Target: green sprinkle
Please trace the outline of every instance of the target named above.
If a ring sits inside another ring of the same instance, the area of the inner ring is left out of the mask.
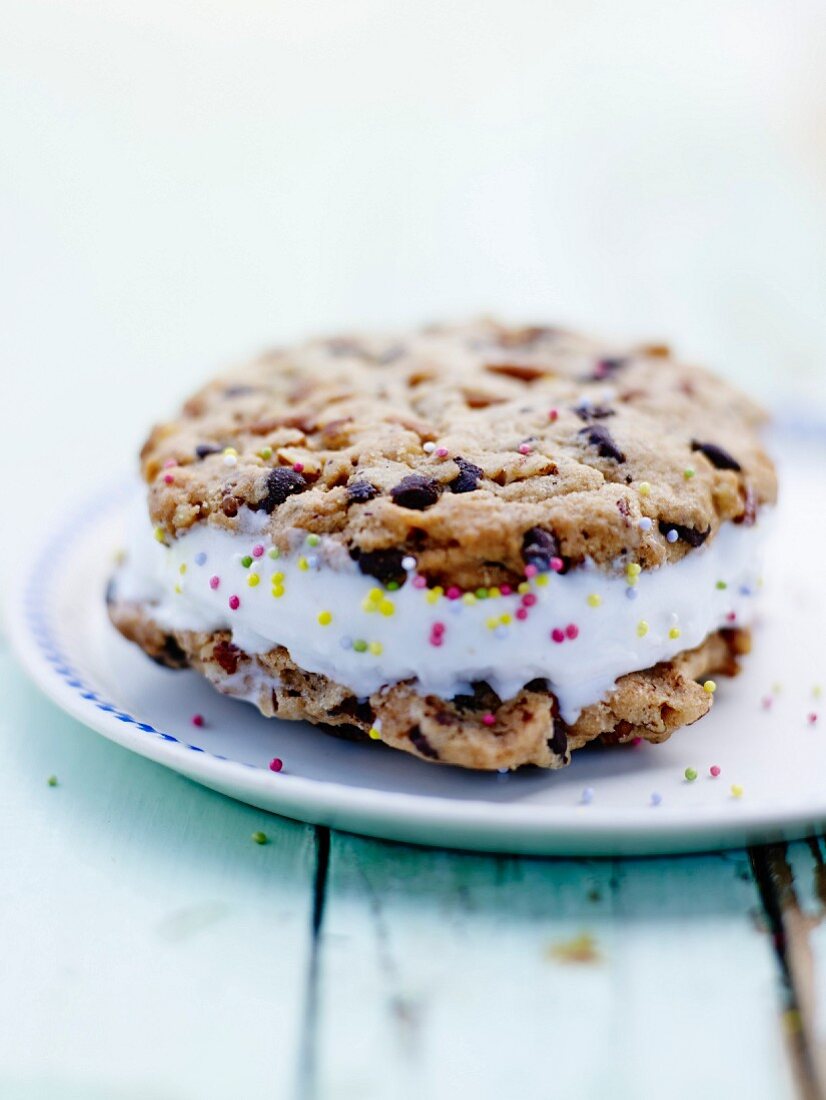
[[[264,832],[260,831],[256,831],[250,836],[253,842],[259,845],[264,845],[268,843],[268,837]]]
[[[689,467],[684,470],[683,475],[685,480],[691,480],[695,475],[695,469]]]
[[[48,786],[52,787],[56,787],[58,784],[58,778],[54,775],[50,775],[47,780]]]
[[[399,589],[399,583],[396,581],[391,581],[387,583],[386,588],[389,591],[395,591]]]
[[[478,588],[475,592],[476,597],[481,600],[487,599],[489,594],[488,589],[484,588]]]
[[[368,646],[366,641],[362,639],[356,639],[353,643],[353,649],[357,652],[363,653],[367,650]]]
[[[280,555],[280,550],[276,547],[272,547],[268,552],[268,557],[273,560],[279,559]]]
[[[684,776],[687,781],[692,782],[697,779],[698,772],[693,768],[687,767],[684,772]]]
[[[727,582],[719,579],[716,583],[716,588],[719,590],[723,590],[727,589]]]
[[[268,446],[264,446],[258,453],[259,457],[263,459],[263,460],[267,460],[271,458],[273,453],[272,448]]]
[[[241,565],[245,568],[249,568],[252,563],[253,559],[250,555],[246,555],[241,558]]]
[[[316,534],[309,534],[306,539],[307,545],[311,547],[315,547],[319,545],[320,541],[320,537]]]

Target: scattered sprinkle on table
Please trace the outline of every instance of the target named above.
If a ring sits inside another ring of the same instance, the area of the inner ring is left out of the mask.
[[[283,767],[283,762],[279,757],[274,757],[269,764],[269,770],[276,773],[281,771]]]
[[[691,767],[687,767],[684,772],[684,776],[687,781],[692,782],[696,780],[698,775],[697,771]]]
[[[58,784],[58,778],[54,775],[50,775],[47,780],[48,787],[56,787]]]
[[[250,836],[253,842],[259,845],[264,845],[268,843],[268,837],[264,832],[260,831],[256,831]]]
[[[655,807],[660,805],[662,802],[662,795],[658,792],[652,792],[650,796],[650,804]]]
[[[712,765],[709,769],[709,773],[711,777],[716,778],[721,774],[721,768],[716,765]]]
[[[197,713],[192,716],[191,721],[192,725],[199,728],[203,727],[205,724],[205,720],[203,715]]]
[[[737,799],[741,798],[743,794],[743,787],[737,784],[733,784],[730,789],[731,795],[733,798]]]
[[[588,805],[593,801],[594,795],[594,789],[591,787],[587,787],[582,790],[580,802],[584,805]]]

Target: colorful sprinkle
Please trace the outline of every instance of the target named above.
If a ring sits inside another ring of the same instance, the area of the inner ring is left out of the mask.
[[[641,497],[649,497],[651,490],[650,482],[642,481],[638,487],[638,491]]]
[[[690,480],[694,478],[696,472],[692,467],[687,467],[683,472],[683,476],[685,480]]]
[[[154,529],[154,537],[159,543],[166,544],[166,537],[164,529],[159,526]]]
[[[652,529],[653,521],[648,517],[642,517],[638,522],[638,528],[644,532],[648,532]]]
[[[730,789],[731,796],[736,799],[742,798],[743,793],[743,787],[737,784],[733,784]]]
[[[252,554],[253,558],[259,558],[263,556],[265,549],[263,545],[259,544],[253,547]]]
[[[715,585],[716,589],[721,590],[726,590],[728,586],[726,582],[722,580],[718,580]]]
[[[650,804],[655,807],[660,805],[662,802],[662,795],[658,792],[652,792],[650,796]]]
[[[548,412],[548,420],[552,423],[558,420],[559,416],[558,408],[551,408]]]
[[[268,551],[267,556],[273,560],[277,560],[280,556],[280,551],[278,547],[273,547]]]
[[[317,620],[318,624],[322,626],[328,626],[333,620],[333,614],[328,610],[324,610],[318,613]]]
[[[679,639],[681,635],[681,630],[677,627],[672,627],[669,631],[669,638],[673,640]]]
[[[375,656],[381,655],[383,651],[383,644],[377,641],[373,641],[368,644],[368,649],[371,654]]]
[[[581,793],[580,803],[585,805],[589,804],[593,801],[594,795],[594,789],[591,787],[585,787]]]
[[[565,631],[566,636],[570,640],[575,640],[579,635],[579,627],[575,624],[571,623],[566,626]]]
[[[260,576],[256,573],[250,573],[247,579],[248,586],[252,587],[256,587],[260,582]]]
[[[279,583],[273,583],[271,590],[272,596],[276,598],[281,598],[284,594],[285,590],[283,585]]]
[[[380,731],[376,726],[372,726],[368,732],[368,737],[373,740],[381,740],[381,735]]]
[[[417,562],[415,558],[409,555],[402,558],[401,563],[401,567],[407,572],[413,571],[416,567]]]
[[[601,596],[597,593],[591,593],[587,598],[588,605],[592,608],[597,608],[602,605],[602,600]]]
[[[449,452],[447,448],[440,446],[435,451],[436,456],[440,458],[444,458],[448,456]]]
[[[304,464],[298,461],[292,464],[292,468],[294,472],[298,473],[302,473],[304,470]]]
[[[667,541],[671,544],[677,543],[679,537],[678,532],[672,528],[667,532],[666,537]]]
[[[252,555],[245,555],[240,558],[240,564],[245,568],[249,568],[253,561]]]
[[[220,578],[216,575],[212,575],[209,580],[209,585],[211,589],[215,590],[219,587],[220,583]]]
[[[703,689],[706,694],[712,695],[716,692],[717,688],[717,684],[714,680],[708,679],[703,684]]]
[[[716,778],[720,776],[721,772],[721,768],[716,765],[712,765],[709,769],[709,773],[711,777]]]
[[[698,775],[697,771],[691,767],[687,767],[684,772],[684,777],[688,782],[692,782],[696,780]]]
[[[191,721],[192,725],[196,727],[201,728],[205,725],[205,721],[204,716],[199,713],[197,713],[192,716]]]
[[[163,480],[165,484],[170,485],[174,483],[174,476],[168,473],[163,476]]]
[[[807,716],[807,722],[811,725],[817,724],[818,719],[818,714],[814,712],[810,712]]]
[[[58,784],[58,780],[56,775],[50,775],[47,780],[47,785],[50,787],[56,787]]]
[[[352,646],[353,650],[360,653],[366,652],[368,648],[368,645],[366,641],[362,639],[357,639],[353,641]]]
[[[279,757],[274,757],[269,764],[269,770],[277,773],[282,771],[283,767],[283,762]]]
[[[559,644],[565,642],[565,634],[563,630],[559,628],[554,628],[551,632],[551,637],[554,642]]]
[[[266,461],[270,459],[273,455],[273,451],[271,447],[267,446],[261,448],[257,453],[260,458]]]
[[[533,449],[530,443],[524,442],[519,445],[518,449],[519,453],[523,455],[527,455],[531,454]]]
[[[264,832],[260,831],[256,831],[250,836],[253,842],[259,845],[266,845],[268,842],[268,837]]]
[[[435,443],[431,442],[425,442],[423,445],[423,449],[425,453],[431,454],[435,451],[436,447]]]
[[[307,545],[313,548],[319,546],[321,541],[320,536],[314,533],[312,533],[307,536],[306,541]]]
[[[205,552],[201,551],[196,554],[194,558],[195,563],[199,566],[203,566],[207,560],[207,556]]]
[[[530,578],[535,577],[539,571],[538,566],[532,563],[525,566],[524,573],[526,577]]]
[[[482,717],[482,722],[484,725],[489,727],[494,725],[496,720],[494,714],[490,712],[486,712]]]
[[[228,604],[231,610],[237,610],[240,606],[240,598],[236,595],[231,595],[228,600]]]

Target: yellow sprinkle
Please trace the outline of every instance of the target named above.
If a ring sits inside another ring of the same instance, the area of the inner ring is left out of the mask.
[[[392,601],[386,598],[384,598],[379,605],[379,610],[382,615],[386,617],[389,617],[393,615],[395,611],[395,607]]]
[[[364,612],[368,613],[372,613],[376,611],[376,608],[374,604],[368,596],[363,599],[361,603],[361,607]]]
[[[707,694],[712,695],[715,693],[717,686],[716,682],[710,679],[705,681],[703,685],[703,689]]]
[[[530,584],[526,581],[519,583],[517,590],[517,594],[524,595],[530,591]]]
[[[179,572],[181,575],[185,574],[187,570],[187,566],[186,563],[182,563],[179,567]]]
[[[735,784],[731,785],[731,793],[732,797],[739,799],[743,794],[743,790],[742,786]]]
[[[300,570],[304,571],[308,571],[309,567],[308,561],[305,556],[300,556],[298,562],[298,566]]]
[[[474,605],[477,601],[477,598],[474,594],[470,592],[466,592],[462,597],[462,603],[468,606]]]
[[[238,452],[234,447],[229,446],[223,449],[223,453],[226,457],[228,455],[231,456],[237,456]]]
[[[282,597],[284,594],[284,587],[281,585],[272,585],[272,593],[273,597],[278,598]]]
[[[813,686],[812,693],[813,697],[817,699],[821,698],[822,694],[822,689],[821,685],[817,684]]]
[[[537,574],[534,579],[534,583],[539,587],[543,587],[547,586],[549,582],[549,578],[548,574]]]
[[[284,580],[284,576],[283,572],[279,571],[272,574],[272,581],[273,585],[282,584]]]
[[[176,583],[174,587],[174,590],[176,594],[181,594],[183,590],[180,584],[181,583]]]
[[[369,590],[367,598],[372,602],[377,603],[381,601],[384,595],[384,593],[382,589],[378,587],[374,587]]]
[[[669,631],[669,638],[674,640],[678,639],[681,635],[680,629],[676,627],[672,627]]]
[[[488,590],[488,598],[497,598],[501,596],[501,592],[499,588],[494,586]]]
[[[499,621],[497,617],[491,616],[486,619],[486,624],[487,628],[493,630],[499,625]]]
[[[324,610],[318,613],[317,620],[320,626],[327,626],[332,622],[333,616],[329,610]]]
[[[641,482],[638,488],[639,494],[643,497],[649,497],[651,490],[650,482],[645,481]]]
[[[602,603],[602,599],[600,595],[596,593],[591,593],[587,598],[587,602],[590,607],[595,608],[599,607]]]
[[[161,543],[165,543],[165,530],[159,526],[154,529],[154,536],[157,541]]]
[[[267,460],[271,458],[273,453],[272,448],[268,446],[264,446],[261,450],[258,451],[258,456],[264,460]]]
[[[256,587],[260,582],[260,576],[255,573],[250,573],[247,578],[247,582],[250,587]]]
[[[639,577],[635,575],[628,575],[626,578],[626,582],[629,587],[635,587],[638,583]]]
[[[638,577],[641,572],[641,566],[637,563],[629,563],[626,568],[626,573],[628,577]]]
[[[368,649],[371,654],[376,656],[380,655],[383,651],[383,645],[379,642],[375,641],[368,644]]]
[[[513,621],[512,617],[509,613],[505,613],[500,616],[499,621],[502,625],[509,625]]]
[[[381,737],[380,731],[375,727],[371,727],[368,733],[369,738],[375,740],[379,740]]]
[[[645,620],[641,620],[637,625],[637,635],[641,638],[646,636],[649,630],[649,624]]]
[[[426,601],[430,604],[435,604],[440,598],[440,593],[436,589],[432,589],[427,591],[426,597]]]

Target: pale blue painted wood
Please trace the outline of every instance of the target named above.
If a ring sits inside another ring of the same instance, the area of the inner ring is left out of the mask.
[[[334,839],[321,954],[321,999],[318,1042],[318,1096],[338,1100],[396,1097],[563,1097],[692,1100],[748,1096],[754,1100],[779,1100],[793,1093],[781,1035],[776,969],[770,940],[755,922],[756,893],[743,855],[613,863],[509,859],[449,854],[377,844],[341,836]],[[593,961],[563,961],[582,936],[592,937]]]
[[[67,718],[26,684],[6,654],[0,657],[0,869],[0,1097],[53,1099],[208,1100],[236,1096],[257,1100],[291,1096],[302,1035],[312,896],[313,830],[227,800],[119,748]],[[254,830],[265,830],[272,842],[261,847],[250,840]],[[58,776],[58,787],[46,785],[52,772]]]

